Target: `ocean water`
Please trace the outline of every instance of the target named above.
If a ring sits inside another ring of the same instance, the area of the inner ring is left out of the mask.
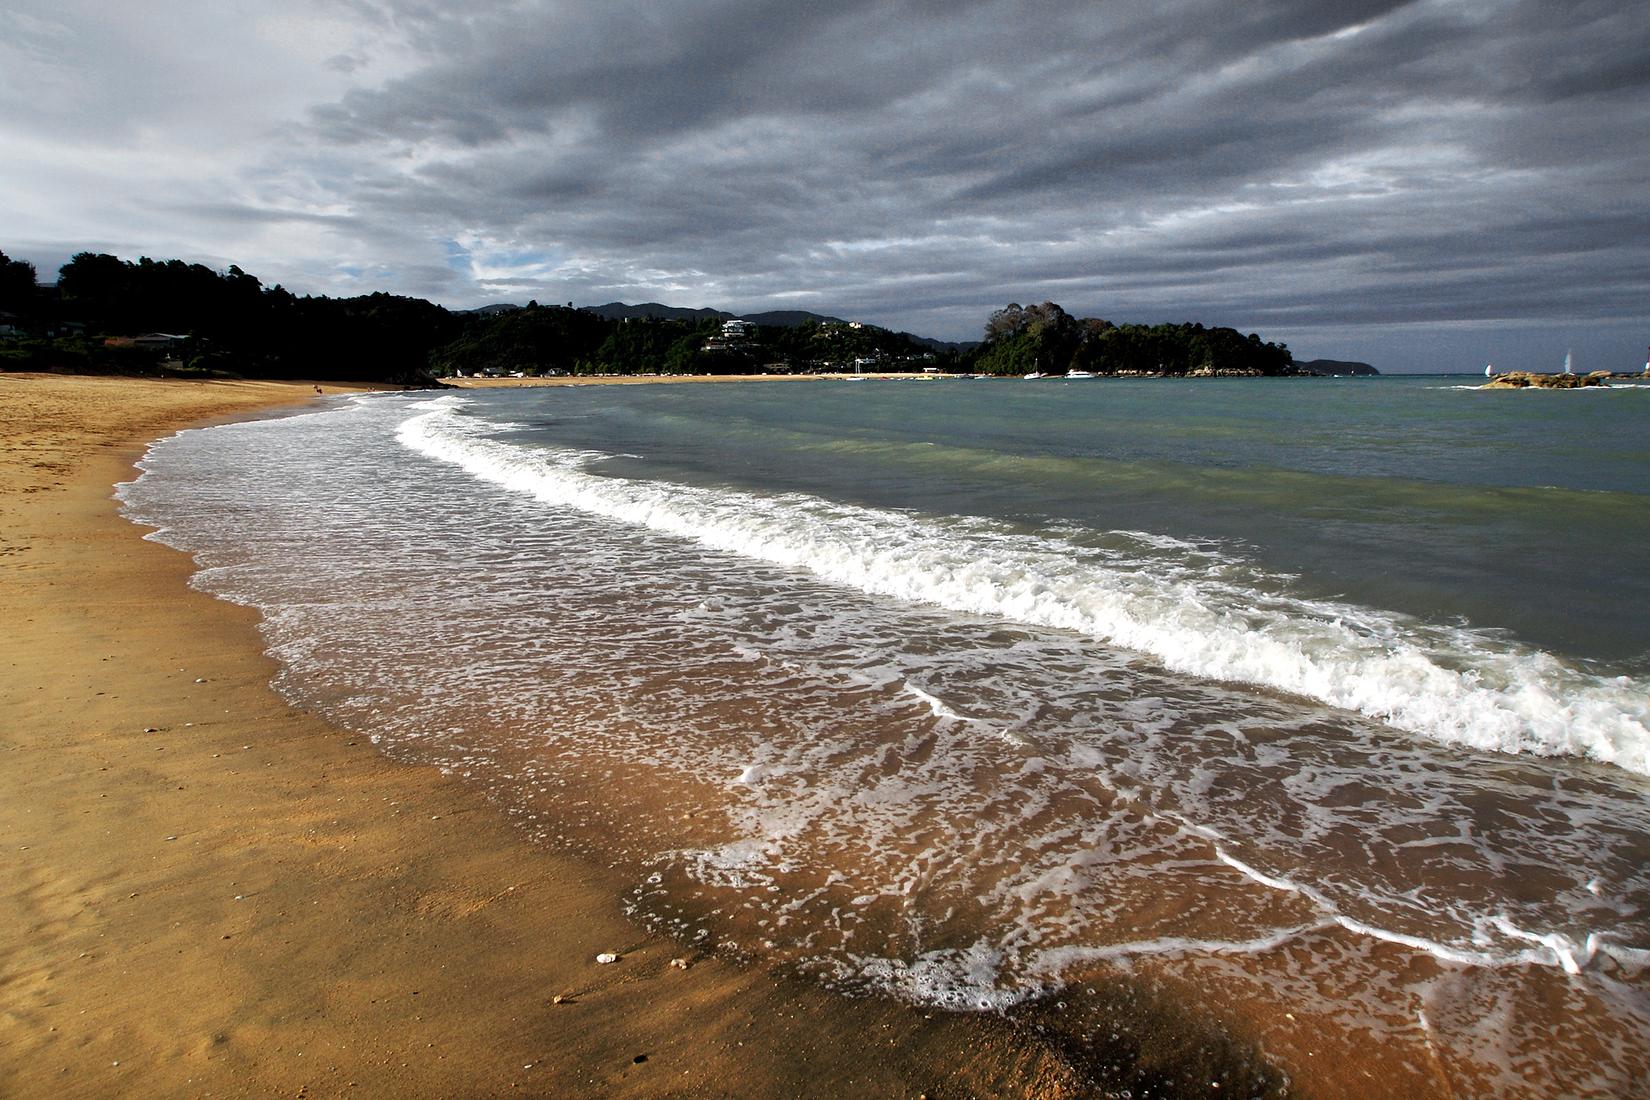
[[[335,399],[314,412],[185,432],[156,444],[122,495],[130,516],[199,560],[201,588],[260,609],[282,692],[405,758],[433,762],[484,786],[536,837],[619,868],[636,918],[697,948],[754,957],[842,988],[971,1012],[1070,1004],[1070,1036],[1128,1025],[1077,1010],[1085,991],[1123,980],[1211,1014],[1295,1076],[1366,1095],[1631,1095],[1650,1071],[1650,544],[1650,387],[1564,393],[1476,392],[1467,379],[793,382],[583,387]],[[1309,1061],[1331,1051],[1344,1067],[1326,1079]]]

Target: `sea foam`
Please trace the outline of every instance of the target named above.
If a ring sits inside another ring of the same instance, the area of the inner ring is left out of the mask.
[[[594,463],[614,456],[588,451],[544,449],[493,438],[504,426],[464,415],[462,398],[443,397],[417,406],[396,433],[402,445],[513,492],[683,539],[712,550],[806,571],[822,580],[873,594],[1080,634],[1149,656],[1173,672],[1283,691],[1370,716],[1437,742],[1491,751],[1584,757],[1650,775],[1650,683],[1586,673],[1547,653],[1473,630],[1433,626],[1398,614],[1289,595],[1285,587],[1237,559],[1210,570],[1206,553],[1177,556],[1158,539],[1139,540],[1140,552],[1101,551],[1059,533],[1026,533],[972,517],[929,517],[844,504],[801,494],[770,495],[607,476],[591,471]]]

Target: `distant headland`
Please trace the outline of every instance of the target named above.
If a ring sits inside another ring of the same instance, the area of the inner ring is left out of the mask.
[[[1324,376],[1338,377],[1343,376],[1378,376],[1380,372],[1369,363],[1319,358],[1311,360],[1294,362],[1296,369],[1302,372]]]

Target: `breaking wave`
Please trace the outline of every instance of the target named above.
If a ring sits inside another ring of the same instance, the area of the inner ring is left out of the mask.
[[[1096,538],[1065,531],[1029,531],[974,517],[930,516],[855,506],[801,494],[772,495],[607,476],[594,467],[612,455],[592,451],[543,449],[495,438],[511,427],[466,416],[462,399],[443,397],[420,405],[396,432],[401,445],[516,493],[684,539],[711,550],[805,571],[824,581],[876,595],[1076,633],[1150,657],[1172,672],[1278,690],[1352,710],[1441,743],[1490,751],[1583,757],[1650,775],[1650,685],[1634,678],[1592,675],[1549,654],[1481,631],[1428,624],[1399,614],[1289,594],[1287,581],[1204,547],[1144,533],[1110,532]]]

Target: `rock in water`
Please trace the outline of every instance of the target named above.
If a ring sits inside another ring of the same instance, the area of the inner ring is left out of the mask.
[[[1512,372],[1496,376],[1478,388],[1482,389],[1541,388],[1557,389],[1602,386],[1611,373],[1607,371],[1597,371],[1586,375],[1542,374],[1527,372]]]

